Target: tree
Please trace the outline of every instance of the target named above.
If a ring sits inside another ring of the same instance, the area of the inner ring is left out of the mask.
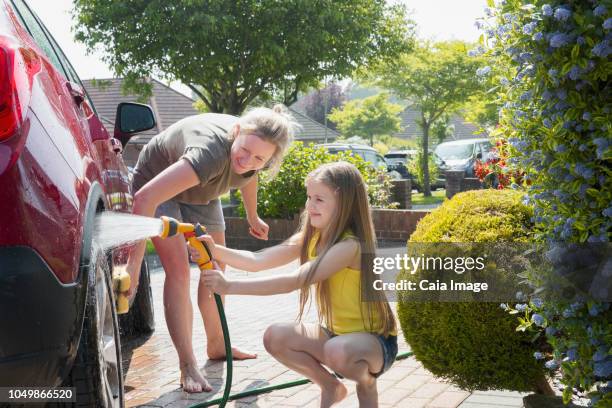
[[[326,116],[335,108],[340,108],[345,102],[347,98],[341,86],[334,82],[330,82],[325,88],[312,92],[305,97],[302,103],[305,111],[307,115],[318,122],[331,128],[337,130],[336,124],[326,120]]]
[[[429,138],[432,125],[445,115],[449,115],[459,110],[467,101],[469,97],[481,91],[484,85],[475,73],[480,66],[479,60],[469,57],[467,44],[459,41],[437,43],[421,42],[412,53],[404,53],[396,60],[381,62],[365,73],[366,77],[377,85],[393,91],[399,97],[411,101],[414,107],[420,111],[421,116],[417,123],[424,133],[421,142],[423,157],[428,157]],[[429,167],[427,159],[422,161],[424,180],[424,196],[431,196]]]
[[[407,20],[404,6],[388,5],[382,0],[299,1],[254,0],[134,1],[102,1],[76,0],[74,9],[76,38],[91,48],[100,47],[105,53],[105,61],[111,65],[117,76],[125,77],[128,89],[150,94],[150,88],[142,78],[156,76],[185,83],[200,97],[209,111],[239,114],[256,98],[271,95],[288,105],[296,101],[298,93],[318,84],[324,76],[347,76],[358,67],[375,60],[391,58],[412,41],[413,26]]]
[[[388,93],[381,93],[377,95],[362,99],[354,100],[347,103],[340,109],[335,108],[329,116],[329,119],[336,123],[341,133],[349,137],[355,135],[369,139],[371,147],[374,143],[374,136],[381,135],[385,135],[399,131],[401,122],[399,114],[403,109],[402,106],[388,102]]]

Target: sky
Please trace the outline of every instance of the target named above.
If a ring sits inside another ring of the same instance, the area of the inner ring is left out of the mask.
[[[417,25],[419,37],[441,40],[457,39],[467,41],[476,41],[480,34],[474,24],[476,18],[483,16],[483,10],[486,5],[486,0],[396,0],[406,5],[408,9],[413,11],[412,17]],[[71,30],[72,24],[71,14],[72,0],[28,0],[28,3],[42,20],[71,62],[81,79],[101,79],[113,77],[112,71],[102,60],[102,53],[98,50],[90,50],[84,45],[76,41]],[[172,83],[172,87],[190,96],[189,88],[178,83]]]

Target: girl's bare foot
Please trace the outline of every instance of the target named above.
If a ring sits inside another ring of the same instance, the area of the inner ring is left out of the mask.
[[[341,401],[345,398],[347,394],[347,390],[345,386],[341,382],[336,380],[336,382],[329,388],[322,388],[321,397],[321,408],[328,408]]]
[[[257,358],[257,354],[248,352],[247,351],[243,351],[233,346],[232,351],[232,356],[234,360],[240,360],[253,359]],[[215,350],[212,350],[212,346],[211,348],[207,348],[207,352],[209,360],[225,360],[226,356],[225,350],[224,348],[219,351]]]
[[[208,392],[212,390],[212,388],[206,379],[202,375],[196,366],[190,365],[186,365],[181,368],[181,375],[180,380],[181,386],[185,392],[192,393]]]

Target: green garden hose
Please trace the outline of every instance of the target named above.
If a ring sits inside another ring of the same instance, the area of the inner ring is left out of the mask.
[[[236,394],[230,395],[232,379],[233,365],[233,359],[231,349],[231,342],[223,305],[221,298],[218,294],[214,294],[220,320],[224,339],[226,354],[227,372],[223,397],[189,406],[189,408],[201,408],[219,405],[220,408],[224,408],[227,402],[251,396],[267,393],[275,390],[279,390],[296,386],[307,384],[312,381],[308,379],[303,379],[245,391]],[[403,360],[413,355],[412,351],[398,354],[395,361]]]

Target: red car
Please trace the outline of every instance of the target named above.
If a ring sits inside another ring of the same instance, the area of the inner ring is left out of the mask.
[[[123,386],[119,329],[111,283],[111,271],[127,248],[119,248],[112,253],[98,254],[92,247],[92,228],[96,214],[106,209],[130,212],[132,199],[129,175],[121,156],[122,147],[133,133],[153,128],[155,121],[151,108],[137,104],[118,104],[115,137],[110,137],[97,115],[94,107],[73,68],[46,28],[23,0],[0,0],[0,386],[56,387],[63,386],[77,387],[77,404],[85,406],[123,406]]]

